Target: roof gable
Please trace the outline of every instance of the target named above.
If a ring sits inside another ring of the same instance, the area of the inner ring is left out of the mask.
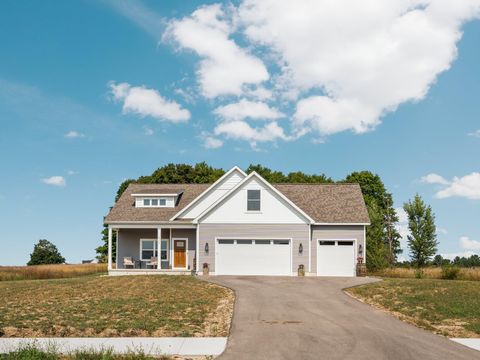
[[[253,172],[247,177],[214,203],[197,217],[193,222],[204,222],[253,223],[312,223],[315,221],[310,217],[301,209],[293,203],[279,191],[264,179],[257,172]],[[260,212],[250,212],[246,210],[247,198],[247,190],[256,189],[263,190],[261,193],[261,208]]]
[[[181,219],[191,219],[195,218],[240,182],[248,176],[241,169],[235,166],[222,176],[216,182],[212,184],[201,194],[181,210],[173,216],[170,220]]]

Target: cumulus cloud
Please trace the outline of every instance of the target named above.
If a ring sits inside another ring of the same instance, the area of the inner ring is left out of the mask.
[[[469,133],[468,132],[468,136],[476,137],[480,138],[480,129]]]
[[[461,258],[462,257],[468,258],[469,257],[476,254],[475,252],[471,251],[464,251],[464,252],[446,253],[442,253],[440,254],[443,258],[448,259],[453,261],[457,256]]]
[[[207,136],[204,140],[204,147],[208,149],[216,149],[221,147],[222,145],[223,147],[223,141],[217,138],[211,136]]]
[[[420,181],[424,183],[435,184],[447,185],[450,183],[446,179],[439,175],[434,173],[432,173],[425,176],[421,177]]]
[[[282,79],[286,92],[300,95],[314,91],[321,94],[308,95],[298,102],[293,122],[296,126],[326,134],[349,130],[359,133],[376,128],[383,114],[395,110],[402,102],[422,100],[439,74],[449,69],[457,54],[456,44],[462,36],[461,27],[463,23],[479,15],[480,3],[476,0],[451,1],[413,0],[371,1],[367,7],[363,2],[315,0],[291,1],[263,0],[245,0],[239,7],[239,18],[244,28],[244,32],[251,42],[268,49],[273,54],[282,70]]]
[[[466,176],[460,177],[454,177],[452,181],[447,183],[446,187],[437,192],[435,196],[440,199],[452,197],[463,197],[468,199],[479,200],[480,198],[480,172],[474,172]]]
[[[84,134],[74,130],[69,130],[64,136],[67,138],[82,138],[86,136]]]
[[[480,250],[480,241],[470,239],[470,238],[466,236],[461,236],[459,242],[460,240],[460,245],[463,249],[470,250],[476,250],[476,251]]]
[[[214,114],[227,121],[234,121],[243,120],[247,118],[253,119],[274,120],[285,116],[284,114],[275,108],[270,107],[267,103],[251,101],[243,99],[238,102],[218,107],[214,110]]]
[[[148,136],[150,136],[154,134],[154,130],[148,127],[144,127],[144,134]]]
[[[42,179],[42,182],[48,185],[57,186],[61,187],[66,186],[66,181],[64,177],[62,176],[50,176],[52,177]]]
[[[208,98],[212,98],[222,95],[240,95],[244,90],[244,86],[259,84],[269,79],[269,75],[265,65],[260,59],[251,54],[245,49],[240,47],[231,37],[235,29],[233,21],[219,4],[200,7],[189,16],[179,20],[174,20],[169,23],[164,39],[170,39],[176,42],[181,48],[193,50],[202,58],[197,71],[198,79],[203,95]]]
[[[143,117],[149,116],[162,121],[167,121],[175,123],[187,122],[190,118],[190,112],[175,101],[168,100],[161,96],[157,90],[146,88],[142,86],[132,86],[127,83],[120,83],[110,82],[109,85],[111,94],[114,100],[123,103],[122,109],[123,113],[133,113]]]
[[[229,139],[240,140],[248,141],[254,149],[258,142],[272,142],[278,140],[289,140],[289,138],[281,127],[275,121],[259,127],[253,127],[244,121],[231,121],[229,122],[223,122],[217,125],[214,130],[216,136],[222,135]]]

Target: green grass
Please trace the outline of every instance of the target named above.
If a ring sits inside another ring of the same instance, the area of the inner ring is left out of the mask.
[[[428,279],[398,279],[386,278],[384,281],[347,289],[348,292],[370,304],[388,311],[400,318],[424,328],[449,337],[479,337],[480,333],[480,283],[476,281],[459,281]]]
[[[233,294],[231,290],[199,280],[191,276],[159,276],[94,277],[83,277],[67,279],[43,280],[32,280],[0,282],[0,336],[27,337],[71,337],[154,336],[227,336],[233,307]]]
[[[125,354],[114,354],[110,349],[100,350],[87,350],[89,349],[75,351],[68,354],[60,354],[55,348],[43,350],[39,348],[34,344],[26,344],[15,350],[5,354],[0,354],[0,360],[155,360],[173,360],[173,358],[165,355],[153,356],[147,355],[142,351],[132,351]]]

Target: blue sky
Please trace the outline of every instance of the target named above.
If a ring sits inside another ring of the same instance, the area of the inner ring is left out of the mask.
[[[340,1],[329,7],[321,1],[284,3],[265,1],[236,2],[66,1],[1,1],[0,6],[0,118],[2,126],[0,133],[0,227],[0,265],[25,264],[36,240],[44,237],[55,243],[70,263],[94,257],[104,217],[121,180],[147,174],[168,162],[193,164],[202,161],[225,169],[257,163],[286,172],[299,170],[309,173],[324,173],[339,180],[352,171],[368,169],[379,174],[394,197],[397,208],[418,192],[433,207],[437,220],[440,254],[480,253],[480,168],[480,102],[478,90],[480,83],[480,6],[477,0],[453,2],[409,1],[378,2],[377,6],[365,8],[356,3]],[[405,223],[398,224],[404,234]]]

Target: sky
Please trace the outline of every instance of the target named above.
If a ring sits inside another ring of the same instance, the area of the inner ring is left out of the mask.
[[[19,1],[7,0],[0,2],[0,222],[0,265],[25,265],[36,241],[45,238],[53,242],[70,263],[93,258],[101,237],[103,218],[112,204],[119,184],[125,179],[151,174],[155,169],[168,163],[205,163],[226,169],[258,163],[276,170],[324,173],[339,181],[353,171],[368,170],[379,174],[393,196],[400,215],[399,228],[403,236],[404,258],[408,258],[406,218],[401,206],[418,192],[433,209],[437,219],[438,252],[448,257],[480,253],[480,0],[402,0],[338,1],[314,0],[284,1],[268,0],[223,2],[215,1]]]

